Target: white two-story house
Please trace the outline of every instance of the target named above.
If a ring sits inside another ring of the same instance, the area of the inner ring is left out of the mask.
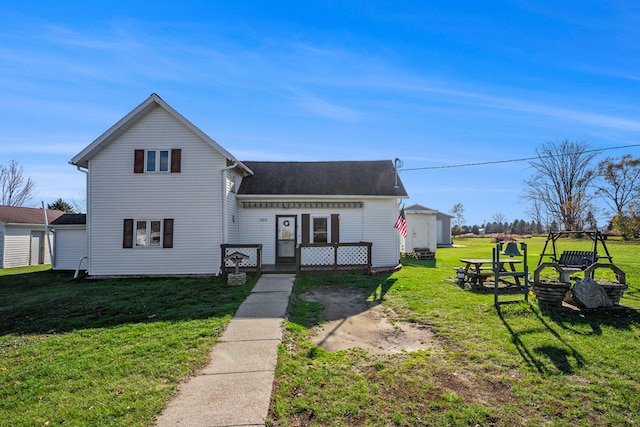
[[[280,162],[240,161],[156,95],[152,95],[71,159],[70,163],[86,174],[87,202],[86,229],[86,252],[75,257],[86,256],[86,269],[90,276],[216,275],[220,272],[222,261],[221,244],[253,244],[262,246],[261,261],[264,265],[295,262],[296,248],[302,244],[341,242],[372,242],[371,259],[373,267],[395,266],[398,262],[400,251],[398,233],[393,227],[398,215],[398,201],[408,196],[390,161],[310,162]]]

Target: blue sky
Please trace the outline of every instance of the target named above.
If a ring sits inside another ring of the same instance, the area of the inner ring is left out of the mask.
[[[240,160],[365,160],[401,158],[406,169],[421,168],[532,157],[542,142],[585,139],[595,148],[607,149],[601,156],[640,155],[640,147],[610,149],[640,143],[640,5],[633,1],[526,1],[313,1],[91,2],[0,1],[0,165],[16,159],[37,183],[36,204],[62,199],[82,201],[85,177],[67,161],[152,93],[156,93]],[[481,224],[501,212],[509,221],[528,218],[526,203],[520,200],[525,180],[533,174],[526,161],[464,168],[405,170],[400,175],[410,195],[407,205],[417,203],[445,212],[462,202],[468,224]]]

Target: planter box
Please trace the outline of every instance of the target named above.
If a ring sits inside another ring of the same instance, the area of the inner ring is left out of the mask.
[[[623,295],[624,291],[628,289],[628,286],[624,284],[599,284],[605,291],[614,304],[615,305],[619,305],[620,300]]]
[[[545,305],[552,305],[557,306],[561,305],[564,298],[571,285],[569,283],[559,282],[533,282],[532,289],[534,293],[535,293],[539,303]]]
[[[247,277],[245,272],[240,272],[242,273],[232,273],[228,274],[228,279],[227,277],[228,285],[231,286],[238,286],[243,285],[247,282]]]

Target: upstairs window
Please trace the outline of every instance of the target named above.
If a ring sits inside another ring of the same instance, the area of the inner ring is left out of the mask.
[[[134,173],[151,173],[160,172],[181,173],[181,149],[159,150],[146,150],[138,149],[134,151]]]
[[[146,165],[145,172],[169,172],[169,150],[146,150]]]

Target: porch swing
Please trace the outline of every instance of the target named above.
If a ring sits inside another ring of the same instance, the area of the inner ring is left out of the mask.
[[[565,292],[571,287],[572,274],[583,272],[585,278],[595,279],[595,271],[600,268],[606,268],[611,269],[616,277],[617,284],[601,284],[616,303],[618,303],[623,291],[627,288],[625,273],[613,263],[611,255],[606,245],[605,238],[599,230],[583,230],[581,231],[553,231],[549,232],[539,259],[537,266],[534,271],[533,286],[539,300],[544,301],[548,298],[553,303],[561,302]],[[559,254],[556,242],[561,238],[570,236],[586,236],[593,242],[591,250],[565,250]],[[540,280],[540,273],[547,267],[553,268],[559,274],[557,282],[545,282]],[[558,295],[550,295],[554,292]]]

